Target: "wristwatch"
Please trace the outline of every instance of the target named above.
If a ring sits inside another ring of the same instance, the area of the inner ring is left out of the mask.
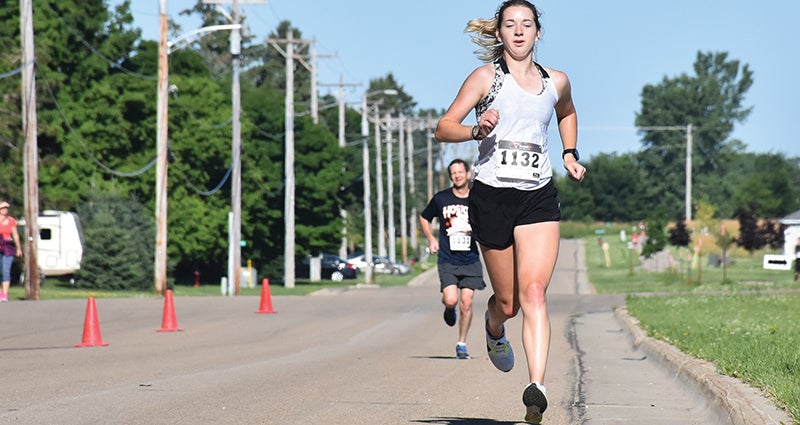
[[[573,155],[576,161],[579,161],[579,154],[578,150],[574,148],[569,148],[571,149],[567,149],[563,150],[562,155],[562,160],[564,159],[565,155],[569,154]]]
[[[480,128],[478,125],[474,125],[471,129],[471,135],[473,140],[482,140],[483,138],[480,134]]]

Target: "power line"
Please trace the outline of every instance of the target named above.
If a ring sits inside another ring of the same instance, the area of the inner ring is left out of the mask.
[[[14,70],[1,74],[0,75],[0,79],[2,79],[10,77],[20,73],[28,66],[31,64],[25,64]]]
[[[184,172],[179,169],[178,170],[187,186],[191,189],[198,194],[202,196],[211,196],[218,192],[222,187],[228,179],[232,171],[232,166],[227,169],[225,174],[218,184],[215,187],[208,191],[205,191],[196,187],[188,178]]]

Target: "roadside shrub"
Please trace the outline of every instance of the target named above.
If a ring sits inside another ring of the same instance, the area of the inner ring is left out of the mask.
[[[94,195],[76,209],[83,223],[85,247],[80,269],[76,274],[75,286],[81,288],[108,289],[138,289],[143,290],[152,289],[154,272],[153,246],[155,238],[154,223],[140,202],[133,197],[126,199],[115,193],[102,193]]]

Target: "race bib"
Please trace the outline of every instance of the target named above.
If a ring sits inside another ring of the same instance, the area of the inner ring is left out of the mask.
[[[530,181],[537,182],[540,177],[543,152],[542,145],[526,142],[515,142],[504,140],[498,142],[498,151],[499,159],[496,173],[498,178]]]
[[[461,233],[456,233],[449,236],[449,240],[450,246],[451,251],[469,251],[471,244],[471,237],[469,234]]]

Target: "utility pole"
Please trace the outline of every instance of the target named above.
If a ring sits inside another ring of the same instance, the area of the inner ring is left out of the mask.
[[[369,147],[368,100],[368,95],[366,94],[362,97],[361,108],[361,125],[362,147],[363,179],[363,199],[365,223],[364,226],[364,257],[367,264],[365,274],[365,284],[373,284],[373,278],[372,257],[373,259],[372,246],[371,189],[369,159]]]
[[[295,181],[294,164],[295,160],[294,125],[294,60],[298,58],[295,52],[295,45],[302,45],[314,41],[310,40],[294,39],[293,30],[290,30],[286,39],[266,39],[269,43],[285,57],[286,61],[285,69],[286,75],[285,114],[285,165],[284,169],[285,179],[285,197],[284,210],[285,232],[284,255],[284,287],[291,288],[295,286],[295,265],[294,260],[295,252]],[[286,43],[286,50],[282,49],[278,43]]]
[[[232,132],[231,155],[231,211],[229,219],[229,246],[228,279],[234,289],[233,295],[238,295],[240,290],[241,246],[241,112],[240,76],[241,70],[241,27],[242,15],[239,11],[239,5],[243,3],[258,4],[266,4],[268,0],[202,0],[206,4],[215,4],[218,11],[231,21],[230,48],[232,67]],[[220,5],[232,3],[231,13],[230,14]]]
[[[416,190],[416,186],[414,168],[414,142],[412,121],[409,121],[407,133],[408,135],[407,149],[408,161],[408,169],[407,176],[409,183],[409,188],[408,193],[411,199],[411,208],[408,220],[410,228],[410,243],[412,250],[416,255],[418,250],[417,231],[418,215],[416,202],[414,202]]]
[[[294,53],[293,30],[290,30],[286,44],[286,64],[285,123],[285,177],[286,181],[285,192],[284,218],[285,222],[284,269],[284,286],[292,289],[295,285],[295,266],[294,262],[295,252],[295,176],[294,164],[295,158],[294,151],[295,147],[294,140]]]
[[[686,125],[686,151],[685,186],[685,215],[687,222],[690,222],[692,218],[691,202],[692,180],[692,129],[693,125],[690,123]]]
[[[360,86],[362,83],[344,83],[343,77],[341,75],[339,84],[319,84],[323,86],[339,86],[338,111],[338,137],[339,147],[343,149],[346,145],[345,128],[345,108],[346,104],[345,99],[345,86]],[[343,220],[342,237],[339,253],[340,258],[347,258],[347,247],[348,243],[347,232],[347,210],[340,207],[340,214]],[[346,162],[344,166],[346,169]]]
[[[38,226],[39,209],[38,204],[38,128],[36,104],[35,61],[32,0],[21,0],[20,6],[21,44],[23,65],[21,90],[22,104],[22,116],[25,142],[24,157],[24,178],[25,192],[24,205],[26,226],[25,227],[25,268],[25,298],[29,300],[39,300],[39,283],[40,279],[38,265],[37,252],[39,231]]]
[[[166,249],[167,241],[167,194],[168,122],[168,60],[167,37],[167,0],[160,0],[160,31],[158,60],[157,113],[158,117],[157,126],[157,148],[155,209],[156,219],[155,260],[155,293],[164,294],[166,286],[167,271],[166,273],[167,255]]]
[[[240,291],[241,245],[241,109],[240,83],[241,61],[240,57],[241,49],[241,15],[239,11],[239,3],[246,0],[230,0],[232,6],[230,15],[220,4],[227,4],[228,0],[203,0],[207,4],[215,4],[218,11],[231,21],[232,25],[229,50],[231,54],[232,76],[231,92],[232,96],[232,112],[231,171],[231,208],[228,221],[228,277],[229,287],[233,287],[233,293],[227,295],[238,295]]]
[[[433,156],[432,152],[433,138],[433,132],[431,131],[432,125],[432,118],[429,112],[427,117],[428,127],[428,131],[426,132],[427,162],[427,197],[426,199],[430,200],[433,196]]]
[[[295,252],[295,209],[294,138],[294,51],[293,30],[290,30],[286,42],[286,50],[284,55],[286,60],[285,66],[286,78],[285,109],[285,165],[284,170],[286,183],[285,188],[285,202],[284,209],[285,231],[284,258],[284,286],[292,289],[295,285],[295,266],[294,262]]]
[[[318,109],[318,101],[317,78],[317,65],[316,42],[315,37],[310,45],[311,49],[311,58],[312,62],[310,71],[311,75],[311,106],[312,120],[314,124],[319,124]]]
[[[230,245],[232,249],[231,261],[233,265],[232,274],[229,274],[229,282],[233,281],[234,295],[239,295],[240,288],[241,246],[241,133],[240,112],[241,108],[240,93],[240,65],[241,39],[240,28],[231,30],[230,41],[230,50],[232,57],[232,147],[231,159],[232,163],[231,184],[232,226],[230,237]],[[241,18],[239,12],[238,0],[232,0],[232,23],[239,26]]]
[[[394,192],[393,179],[394,181],[392,156],[393,156],[391,120],[390,114],[387,111],[386,118],[387,133],[386,146],[387,186],[387,203],[388,201],[387,224],[388,255],[390,262],[396,262],[395,228],[394,217]]]
[[[639,130],[646,131],[681,131],[685,132],[686,146],[685,177],[685,218],[687,222],[691,221],[692,217],[691,203],[692,181],[692,133],[693,125],[690,123],[686,125],[674,126],[643,126],[635,127]]]
[[[398,120],[398,139],[399,143],[398,147],[399,169],[398,175],[399,179],[400,201],[401,253],[401,259],[403,263],[407,263],[407,223],[406,219],[407,215],[406,206],[407,201],[406,196],[406,179],[405,142],[405,125],[407,121],[404,114],[400,112]]]
[[[239,288],[241,288],[241,274],[239,270],[242,266],[242,126],[241,117],[242,109],[240,77],[241,71],[242,36],[241,29],[242,16],[239,12],[239,3],[260,3],[265,4],[267,0],[203,0],[203,3],[217,5],[217,10],[229,20],[232,25],[230,39],[231,65],[232,72],[231,85],[231,211],[228,217],[228,282],[233,288],[233,294],[227,295],[239,295]],[[231,3],[231,12],[230,14],[220,5]]]
[[[338,142],[340,148],[344,148],[346,144],[346,139],[345,135],[346,131],[345,116],[346,107],[345,92],[345,87],[356,87],[361,86],[361,83],[345,83],[341,75],[339,83],[331,84],[320,83],[319,86],[339,87],[339,95],[337,104],[338,108]]]
[[[303,44],[309,44],[311,52],[310,55],[306,55],[295,53],[294,57],[304,68],[310,72],[311,80],[310,96],[311,98],[311,114],[313,123],[317,125],[319,121],[318,114],[319,109],[318,105],[317,60],[319,58],[336,58],[337,54],[329,55],[318,55],[316,52],[316,42],[315,38],[310,40],[297,40]],[[311,64],[307,63],[304,59],[311,59]]]
[[[439,191],[444,190],[445,188],[445,173],[446,175],[445,166],[445,159],[444,159],[446,151],[446,145],[442,143],[439,143],[439,159],[440,163],[439,184]]]
[[[378,255],[384,258],[387,254],[386,249],[384,205],[383,176],[383,167],[381,131],[380,123],[381,119],[380,115],[376,114],[375,124],[376,146],[376,189],[377,187],[376,200],[378,225]]]

